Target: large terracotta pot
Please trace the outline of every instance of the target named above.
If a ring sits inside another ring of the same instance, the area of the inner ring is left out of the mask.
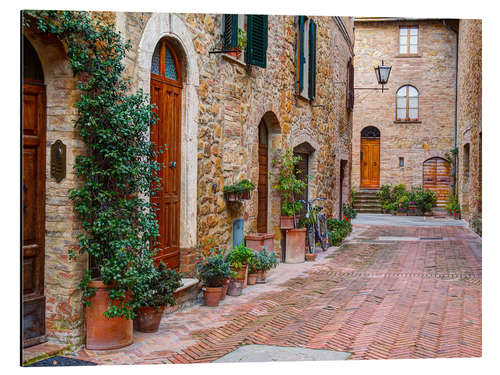
[[[248,274],[248,285],[255,285],[256,283],[257,277],[257,273],[253,273],[255,274]]]
[[[297,228],[295,229],[290,229],[286,231],[286,242],[285,263],[301,263],[305,261],[306,228]]]
[[[234,279],[230,281],[228,289],[227,294],[231,296],[239,296],[242,294],[243,284],[243,280],[236,280]]]
[[[90,298],[91,307],[86,307],[86,348],[93,350],[105,350],[122,348],[133,343],[133,321],[122,317],[116,317],[109,319],[104,316],[104,313],[111,301],[108,294],[109,286],[100,281],[91,281],[88,286],[96,289],[96,295]],[[113,304],[119,305],[118,302],[113,301]]]
[[[206,306],[210,307],[214,307],[218,306],[220,299],[221,299],[222,287],[204,287],[203,294],[204,292],[204,297]]]
[[[224,300],[227,294],[227,292],[229,285],[229,279],[225,279],[223,285],[221,295],[221,300]]]
[[[156,307],[140,307],[137,311],[137,315],[134,321],[134,327],[137,331],[149,333],[152,332],[157,332],[159,327],[160,323],[164,310],[164,306]]]
[[[243,266],[245,270],[245,275],[244,279],[243,288],[246,288],[247,287],[248,279],[248,266],[246,265]]]
[[[265,247],[267,251],[274,251],[274,233],[253,233],[245,236],[245,242],[247,247],[259,252]]]
[[[244,280],[246,276],[246,269],[247,265],[243,265],[243,266],[241,269],[237,270],[233,267],[232,268],[233,271],[236,272],[236,277],[235,275],[234,279],[239,280]]]
[[[306,253],[305,256],[305,260],[308,261],[315,261],[316,257],[317,257],[317,253]]]
[[[280,219],[280,228],[283,229],[293,229],[294,227],[294,223],[293,216],[281,216]]]

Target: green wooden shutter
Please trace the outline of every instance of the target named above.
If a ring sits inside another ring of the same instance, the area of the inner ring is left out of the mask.
[[[237,20],[238,16],[234,14],[224,14],[224,22],[223,45],[223,49],[230,50],[237,46],[237,36],[238,22]]]
[[[309,99],[314,101],[316,92],[316,26],[315,22],[311,19],[309,25],[309,94]]]
[[[266,68],[267,58],[267,45],[268,33],[267,28],[268,22],[267,15],[247,15],[247,47],[245,55],[246,57],[246,63],[264,68]]]
[[[297,57],[297,63],[298,85],[298,94],[302,93],[303,88],[304,72],[303,73],[304,67],[304,30],[305,16],[299,16],[298,19],[297,47],[298,56]]]

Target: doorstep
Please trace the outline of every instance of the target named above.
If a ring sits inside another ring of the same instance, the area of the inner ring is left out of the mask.
[[[195,304],[200,290],[199,284],[199,280],[195,278],[182,278],[181,281],[183,285],[174,291],[174,297],[177,303],[176,305],[172,306],[168,306],[165,308],[164,315],[186,308]]]
[[[23,357],[22,359],[23,365],[26,365],[36,361],[50,357],[59,354],[70,347],[70,345],[60,344],[46,342],[41,344],[36,345],[23,349]]]

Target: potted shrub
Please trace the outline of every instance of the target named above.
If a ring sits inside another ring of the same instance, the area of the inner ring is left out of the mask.
[[[461,211],[460,206],[457,195],[452,195],[449,199],[445,207],[449,214],[453,216],[456,220],[460,220],[460,213]]]
[[[278,260],[274,252],[270,252],[264,248],[261,252],[256,255],[256,259],[257,267],[256,265],[257,273],[256,283],[265,283],[266,281],[267,273],[273,268],[277,267],[278,263]]]
[[[157,332],[165,306],[172,306],[176,304],[173,291],[182,286],[181,278],[182,274],[170,269],[167,270],[163,262],[159,262],[157,266],[152,265],[154,260],[150,259],[143,263],[143,267],[139,269],[140,277],[133,287],[133,297],[138,307],[136,311],[136,317],[134,320],[134,328],[139,331],[144,332]]]
[[[234,185],[228,185],[224,186],[223,190],[225,197],[228,202],[237,202],[241,200],[246,200],[250,199],[250,192],[255,189],[255,185],[247,179],[244,179]]]
[[[239,195],[235,186],[233,185],[226,185],[228,186],[224,186],[223,191],[226,201],[231,202],[239,202]]]
[[[291,229],[296,228],[297,224],[296,216],[302,208],[301,202],[295,202],[295,195],[301,193],[307,186],[306,182],[297,178],[297,174],[301,171],[296,170],[296,166],[301,159],[300,156],[295,156],[292,149],[290,147],[280,155],[272,160],[273,167],[278,167],[280,172],[274,175],[275,179],[273,187],[278,191],[281,197],[282,211],[282,218],[280,218],[281,228],[284,229]],[[305,232],[304,234],[304,248],[305,246]]]
[[[396,216],[406,216],[407,214],[409,201],[408,203],[408,199],[409,200],[407,195],[403,195],[399,198],[398,203]]]
[[[257,278],[257,274],[260,269],[260,265],[258,261],[258,256],[253,256],[255,257],[252,257],[248,265],[248,285],[255,285]]]
[[[352,230],[352,224],[348,221],[344,220],[340,220],[332,218],[327,219],[328,233],[330,241],[333,246],[340,246],[344,238],[346,238]]]
[[[227,256],[227,261],[230,265],[232,270],[236,273],[235,279],[243,281],[243,288],[245,288],[247,284],[248,265],[252,259],[255,255],[254,251],[242,243],[235,247]]]
[[[228,276],[231,272],[229,264],[220,253],[214,256],[206,258],[205,260],[197,264],[197,268],[199,273],[200,279],[204,285],[203,292],[206,306],[213,307],[218,306],[220,299],[221,301],[223,288]]]
[[[343,213],[345,218],[349,221],[355,218],[356,218],[357,214],[356,210],[354,209],[352,205],[343,204],[342,207]]]
[[[239,60],[241,56],[241,52],[246,48],[247,42],[247,36],[246,32],[242,29],[238,27],[237,34],[237,46],[231,48],[235,51],[228,52],[229,55]]]

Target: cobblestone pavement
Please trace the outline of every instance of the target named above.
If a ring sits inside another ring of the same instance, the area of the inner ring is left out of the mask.
[[[108,364],[178,363],[211,362],[244,345],[258,344],[333,350],[352,353],[349,359],[425,358],[446,357],[481,357],[481,239],[464,226],[390,226],[356,225],[354,233],[339,249],[331,248],[315,262],[298,265],[281,265],[273,273],[268,284],[248,287],[242,297],[227,297],[222,305],[216,308],[197,306],[164,317],[158,334],[135,334],[134,344],[124,349],[105,352],[82,350],[74,354],[77,358]]]

